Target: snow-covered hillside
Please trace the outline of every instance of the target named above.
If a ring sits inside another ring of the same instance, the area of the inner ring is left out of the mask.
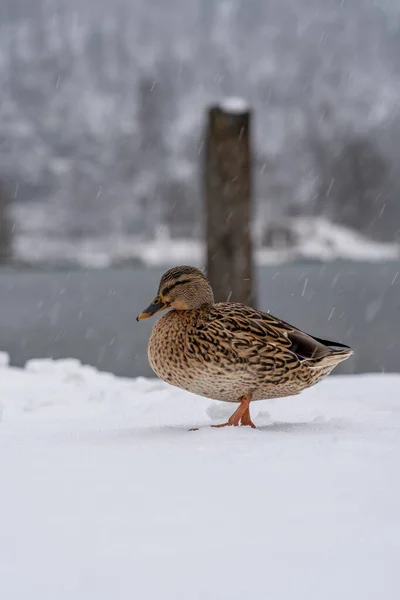
[[[206,110],[219,99],[239,95],[252,107],[253,188],[257,222],[268,225],[270,219],[289,214],[322,215],[340,224],[351,226],[375,239],[390,241],[398,238],[400,178],[398,167],[400,77],[398,59],[400,50],[399,3],[394,0],[268,0],[114,0],[0,0],[0,63],[2,79],[2,101],[0,105],[0,195],[14,206],[10,219],[16,241],[28,222],[40,237],[52,240],[65,237],[72,243],[87,237],[139,235],[153,242],[161,224],[169,227],[174,238],[201,236],[203,222],[200,178]],[[238,109],[230,100],[228,108]]]
[[[0,594],[8,600],[78,599],[209,599],[338,600],[397,600],[400,594],[399,556],[400,552],[400,431],[399,376],[378,375],[331,378],[300,396],[255,404],[252,413],[258,429],[240,428],[212,429],[207,426],[224,420],[233,408],[174,389],[156,380],[122,380],[73,361],[32,361],[23,369],[10,368],[4,355],[0,366],[0,402],[2,406],[0,429]]]
[[[167,227],[162,227],[154,240],[145,241],[137,236],[130,236],[117,234],[88,237],[78,240],[57,237],[47,238],[40,234],[40,229],[35,229],[35,222],[27,217],[25,231],[16,238],[13,246],[15,263],[34,265],[67,265],[73,267],[101,268],[123,264],[167,265],[183,263],[205,264],[205,247],[201,241],[187,238],[172,239]],[[259,265],[279,264],[300,260],[332,261],[339,260],[374,262],[396,260],[400,257],[400,246],[398,242],[389,243],[372,241],[353,229],[335,224],[323,218],[286,218],[275,222],[276,232],[270,246],[263,246],[255,234],[255,262]],[[293,243],[289,245],[280,240],[280,227],[293,236]]]

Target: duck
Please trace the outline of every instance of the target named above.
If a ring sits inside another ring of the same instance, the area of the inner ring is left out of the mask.
[[[250,404],[255,401],[296,395],[321,381],[341,362],[348,359],[353,353],[350,346],[314,337],[266,312],[235,302],[215,303],[213,291],[210,282],[201,270],[192,266],[178,266],[168,270],[162,275],[155,298],[148,307],[137,316],[137,322],[150,318],[162,311],[169,309],[154,325],[148,342],[148,359],[153,372],[164,381],[171,385],[203,397],[239,404],[228,421],[211,427],[239,426],[256,427],[250,417]]]

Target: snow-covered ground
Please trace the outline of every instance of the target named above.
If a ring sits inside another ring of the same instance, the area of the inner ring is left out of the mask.
[[[298,397],[255,403],[252,414],[259,429],[241,428],[210,429],[208,425],[227,419],[233,406],[203,399],[169,387],[155,379],[122,380],[73,361],[31,361],[24,369],[10,368],[3,355],[0,368],[0,593],[5,600],[197,599],[306,600],[397,600],[400,596],[400,375],[381,375],[332,377]]]
[[[47,231],[45,227],[49,225],[48,209],[37,205],[34,210],[29,204],[14,207],[14,218],[17,224],[13,244],[14,260],[34,265],[43,263],[64,264],[95,268],[102,268],[125,262],[136,262],[148,265],[171,265],[183,262],[198,265],[203,264],[205,255],[204,243],[193,239],[171,239],[167,227],[161,226],[156,239],[146,240],[117,231],[106,235],[86,236],[82,239],[67,238],[58,233]],[[303,259],[323,261],[345,260],[374,262],[400,259],[400,245],[396,243],[382,243],[374,241],[349,228],[333,223],[323,218],[306,218],[282,218],[276,225],[292,230],[295,242],[290,247],[262,247],[260,243],[256,243],[255,260],[258,265],[280,264]]]

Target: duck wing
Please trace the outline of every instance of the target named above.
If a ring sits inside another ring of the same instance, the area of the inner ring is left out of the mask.
[[[221,339],[221,333],[228,344],[235,349],[239,357],[244,358],[268,352],[277,355],[281,354],[285,360],[298,361],[321,359],[335,352],[334,348],[342,348],[350,350],[346,345],[314,337],[306,333],[284,321],[277,318],[272,315],[238,303],[220,303],[213,306],[208,313],[206,328],[212,337]]]

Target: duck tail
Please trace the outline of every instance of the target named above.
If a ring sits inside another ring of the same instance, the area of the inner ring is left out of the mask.
[[[347,347],[346,348],[338,350],[333,349],[326,355],[318,359],[316,359],[314,365],[310,368],[320,368],[331,367],[333,368],[341,362],[348,359],[352,356],[353,352],[354,351]]]

